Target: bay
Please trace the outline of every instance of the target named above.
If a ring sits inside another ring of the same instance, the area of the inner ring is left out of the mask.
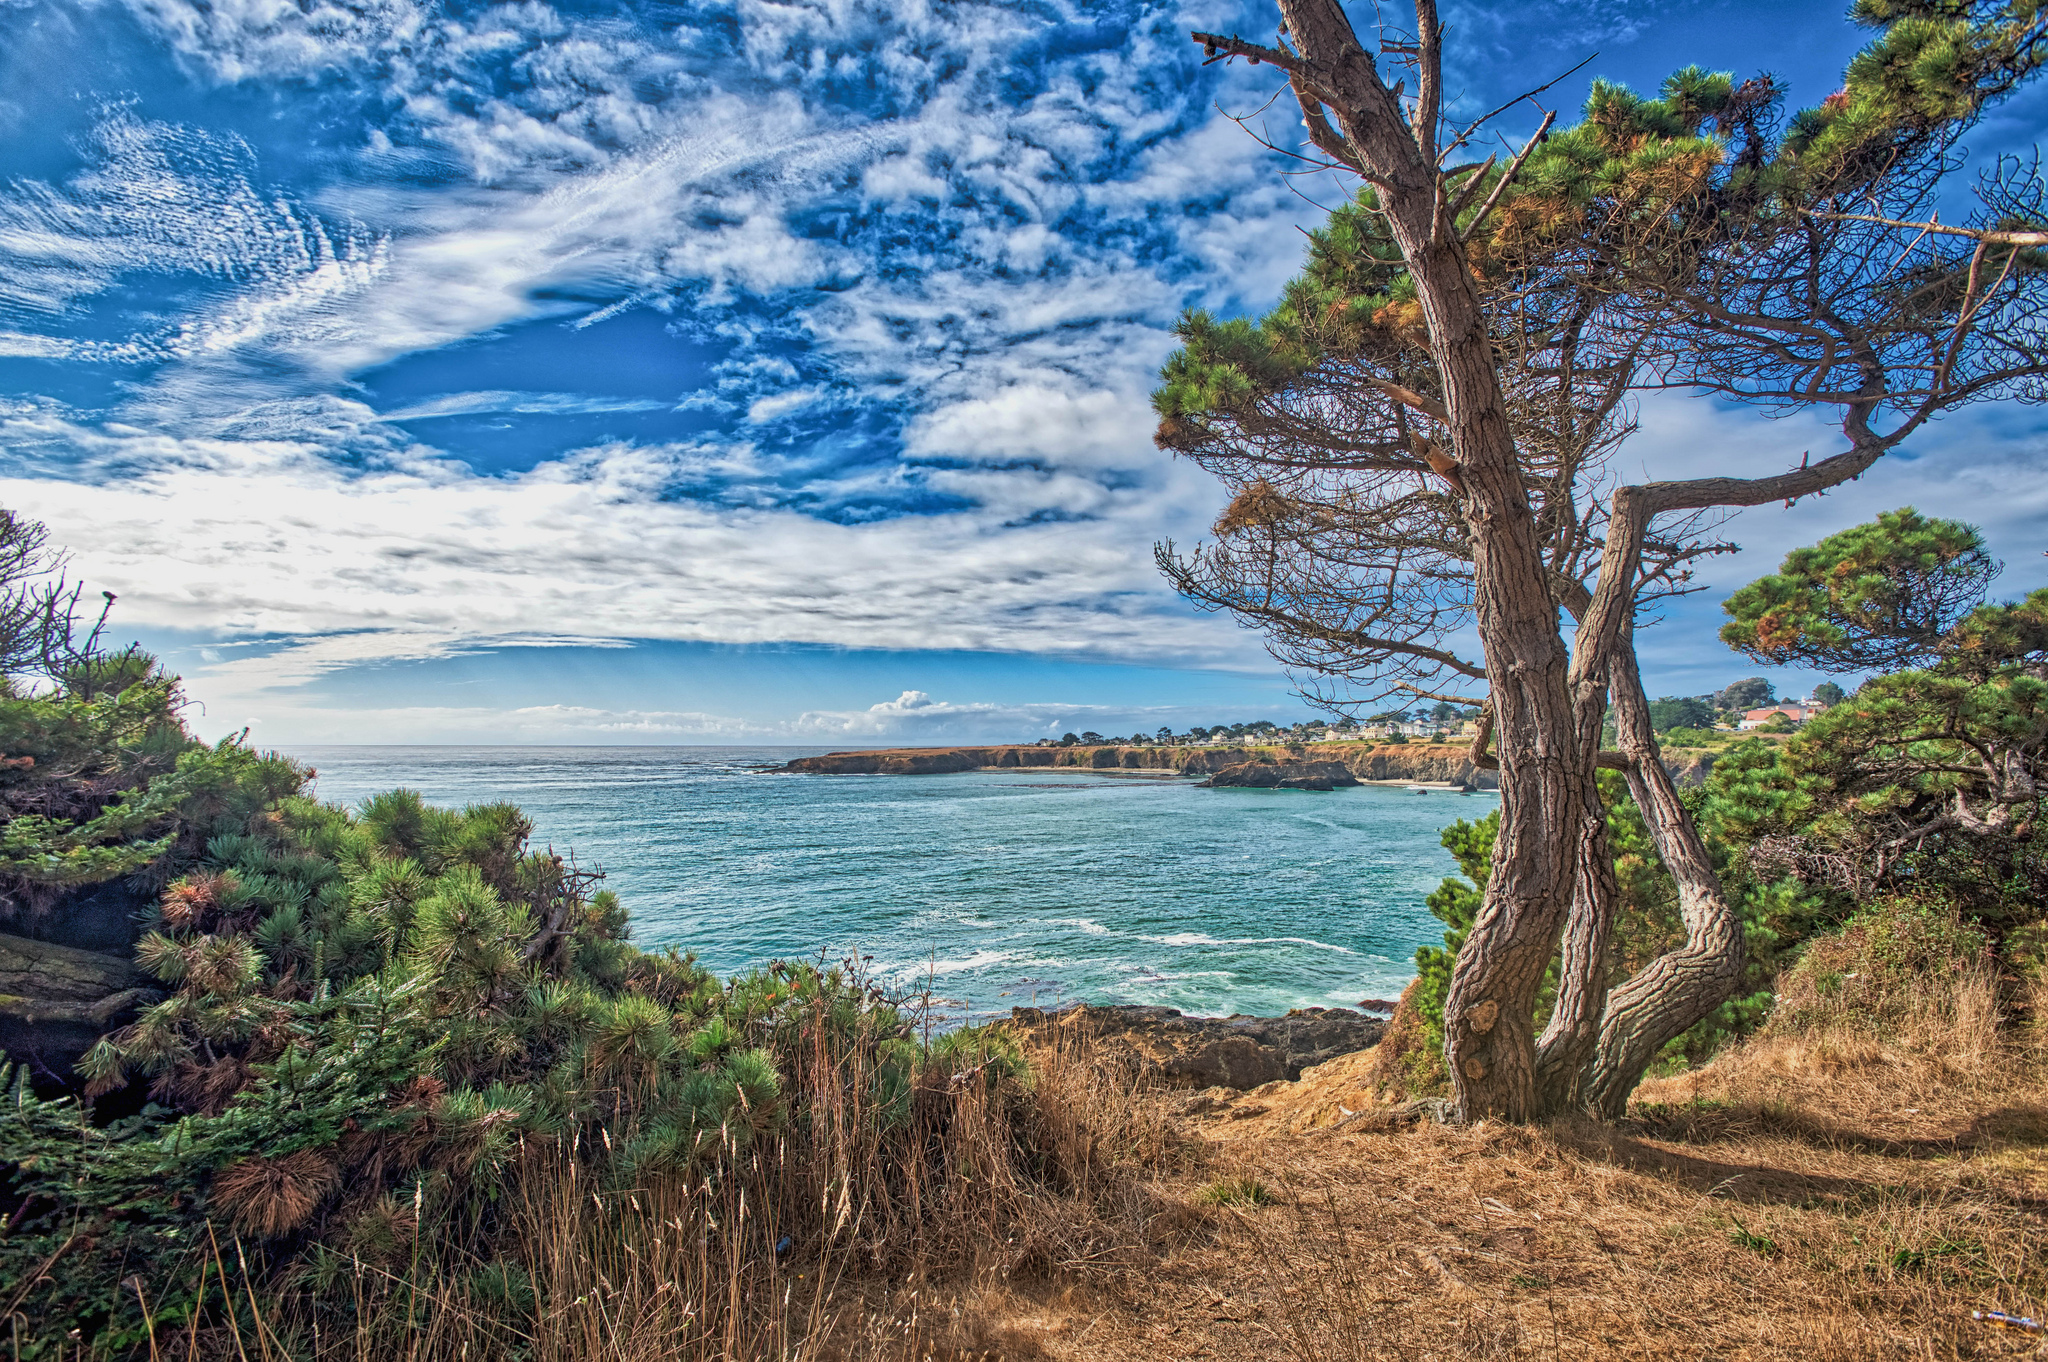
[[[1423,899],[1454,867],[1438,836],[1454,818],[1483,818],[1497,798],[1368,786],[1325,793],[1199,789],[1187,778],[1034,770],[919,776],[784,775],[769,768],[830,748],[330,746],[283,749],[317,769],[317,797],[353,807],[369,794],[405,786],[442,805],[512,801],[534,820],[536,842],[604,871],[627,905],[638,945],[689,949],[722,975],[774,959],[870,957],[867,967],[896,989],[932,988],[946,1011],[982,1016],[1072,1000],[1161,1004],[1200,1014],[1261,1013],[1395,996],[1412,976],[1415,947],[1442,939]]]

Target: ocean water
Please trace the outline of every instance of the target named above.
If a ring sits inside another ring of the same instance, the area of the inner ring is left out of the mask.
[[[828,748],[658,747],[359,747],[286,748],[317,769],[317,796],[354,807],[367,795],[403,785],[439,804],[514,801],[536,822],[536,841],[604,871],[629,908],[637,944],[686,947],[723,974],[774,958],[870,956],[869,967],[897,989],[931,988],[946,1010],[980,1016],[1072,1000],[1165,1004],[1198,1014],[1263,1013],[1395,996],[1412,976],[1415,947],[1442,939],[1422,900],[1454,866],[1437,837],[1453,819],[1484,817],[1497,797],[1365,787],[1322,793],[1198,789],[1188,778],[1040,770],[919,776],[782,775],[767,768]]]

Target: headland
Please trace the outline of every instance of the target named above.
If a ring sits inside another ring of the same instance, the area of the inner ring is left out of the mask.
[[[1204,778],[1249,762],[1280,767],[1337,762],[1359,782],[1413,783],[1484,789],[1497,788],[1497,772],[1479,768],[1464,745],[1430,744],[1323,743],[1213,746],[1065,746],[1007,745],[883,749],[840,752],[793,760],[780,770],[791,772],[834,775],[930,775],[982,770],[1045,768],[1101,772],[1154,771]]]

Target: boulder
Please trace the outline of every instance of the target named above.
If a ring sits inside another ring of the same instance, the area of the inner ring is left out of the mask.
[[[1059,1009],[1015,1008],[1009,1024],[1026,1046],[1089,1043],[1132,1056],[1143,1080],[1159,1087],[1187,1090],[1223,1088],[1245,1091],[1273,1081],[1299,1079],[1302,1069],[1376,1044],[1387,1023],[1343,1008],[1300,1008],[1283,1017],[1191,1017],[1173,1008],[1134,1005],[1100,1006],[1077,1004]]]
[[[9,1060],[25,1065],[38,1080],[69,1083],[74,1062],[104,1034],[132,1015],[136,1009],[163,996],[140,975],[128,956],[81,949],[0,933],[0,1045]]]

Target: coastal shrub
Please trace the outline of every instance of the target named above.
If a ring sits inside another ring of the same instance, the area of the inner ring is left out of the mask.
[[[101,1128],[88,1101],[37,1097],[19,1074],[9,1078],[0,1280],[28,1285],[22,1357],[141,1355],[150,1330],[171,1323],[297,1339],[406,1338],[408,1293],[421,1292],[462,1315],[476,1348],[523,1340],[592,1285],[590,1270],[559,1255],[565,1236],[655,1293],[633,1256],[658,1250],[691,1275],[698,1313],[738,1311],[720,1327],[773,1330],[772,1304],[790,1281],[770,1265],[831,1258],[881,1267],[947,1255],[1034,1214],[1034,1189],[1083,1191],[1102,1178],[1099,1141],[1076,1135],[1075,1114],[1052,1119],[1012,1035],[978,1026],[919,1039],[915,1016],[845,967],[781,963],[718,985],[685,957],[649,956],[621,991],[573,978],[542,979],[486,997],[496,965],[451,967],[458,952],[408,953],[346,986],[283,1001],[248,1032],[270,1031],[264,1058],[239,1055],[242,1086],[224,1100],[208,1084],[177,1083],[172,1102]],[[603,1206],[667,1208],[625,1240],[586,1214],[591,1196]],[[456,882],[480,917],[486,958],[503,922],[466,874]],[[242,1003],[265,965],[244,955],[231,966]],[[672,1258],[678,1239],[711,1244],[687,1264]],[[235,1273],[236,1296],[221,1294],[222,1271]],[[698,1326],[669,1311],[683,1335]]]
[[[1877,1038],[1910,1042],[1933,1039],[1946,1048],[1954,1045],[1959,1033],[1984,1022],[1992,1005],[1993,962],[1988,934],[1949,907],[1893,897],[1863,908],[1837,929],[1809,942],[1796,964],[1784,973],[1770,1031],[1791,1034],[1858,1032]]]
[[[69,1091],[0,1065],[0,1295],[20,1359],[148,1357],[167,1330],[302,1356],[402,1352],[424,1327],[483,1357],[530,1354],[571,1305],[637,1282],[651,1313],[611,1315],[620,1330],[665,1326],[698,1353],[777,1351],[790,1284],[779,1263],[909,1265],[1007,1234],[1046,1189],[1082,1196],[1103,1179],[1102,1148],[1070,1086],[1034,1072],[1007,1031],[981,1026],[939,1031],[851,963],[779,962],[722,982],[686,954],[641,951],[628,940],[627,909],[596,872],[533,845],[531,821],[506,803],[438,809],[406,789],[373,796],[354,812],[310,798],[308,769],[234,740],[204,745],[183,728],[176,680],[138,656],[39,693],[0,692],[0,797],[13,814],[0,855],[0,916],[60,936],[97,900],[154,991],[81,1057]]]

